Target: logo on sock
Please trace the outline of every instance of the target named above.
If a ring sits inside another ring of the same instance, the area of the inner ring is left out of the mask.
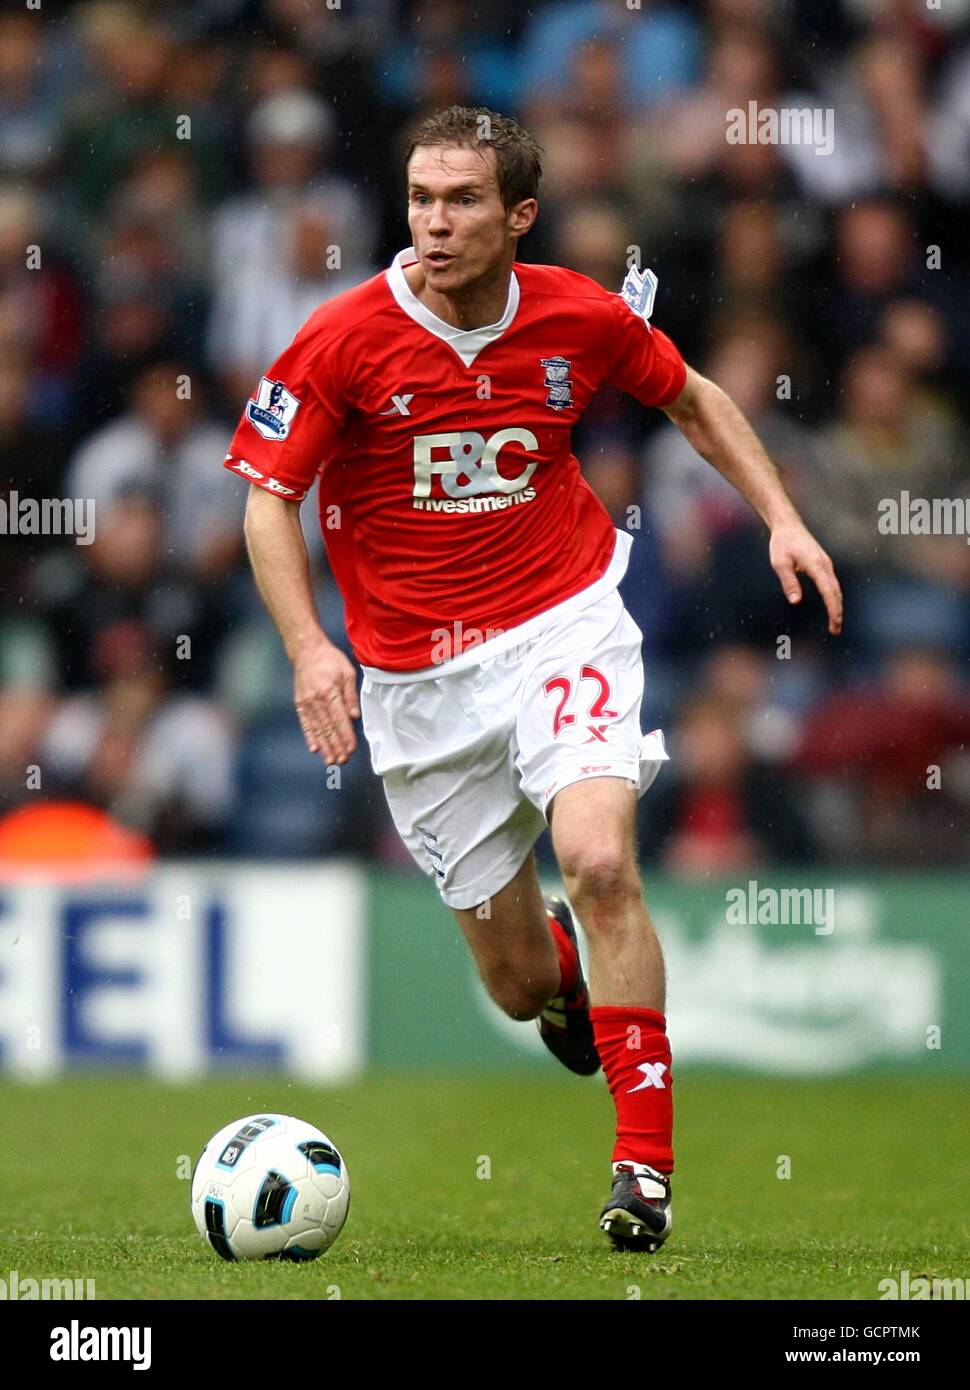
[[[631,1094],[638,1091],[653,1087],[661,1090],[666,1088],[663,1076],[668,1070],[667,1064],[663,1062],[653,1063],[647,1062],[638,1065],[637,1069],[644,1074],[644,1079],[636,1086],[630,1089],[626,1094]]]

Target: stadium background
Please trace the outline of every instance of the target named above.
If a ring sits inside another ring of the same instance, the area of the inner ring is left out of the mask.
[[[7,1104],[46,1125],[81,1101],[105,1121],[137,1100],[129,1079],[149,1069],[168,1081],[226,1070],[350,1084],[360,1075],[457,1070],[467,1077],[434,1111],[475,1103],[473,1069],[551,1081],[534,1034],[489,1010],[447,914],[398,842],[363,748],[335,780],[303,747],[285,658],[248,575],[239,531],[247,488],[220,467],[231,430],[258,377],[314,306],[378,270],[406,243],[400,150],[412,118],[452,102],[485,103],[526,122],[546,149],[540,220],[521,257],[563,263],[617,289],[632,255],[660,276],[655,320],[749,415],[840,572],[848,605],[845,636],[829,638],[815,591],[790,609],[769,567],[763,527],[661,415],[604,391],[577,430],[576,451],[593,486],[636,543],[622,593],[644,634],[647,727],[665,728],[673,761],[640,806],[644,870],[671,964],[671,1034],[679,1060],[802,1077],[913,1072],[912,1086],[970,1065],[965,869],[970,827],[970,554],[965,537],[884,535],[876,527],[882,498],[970,498],[968,363],[970,359],[970,5],[896,0],[503,3],[265,0],[44,2],[40,13],[11,6],[0,19],[0,480],[3,497],[95,499],[96,540],[5,534],[0,545],[0,1067],[21,1081],[94,1066],[89,1087],[1,1088]],[[834,110],[834,149],[726,142],[726,112],[749,104]],[[835,892],[836,930],[726,921],[725,892],[749,884]],[[748,1103],[754,1129],[782,1094],[770,1080],[759,1105],[727,1073],[700,1091],[711,1125]],[[324,626],[343,642],[341,612],[309,504],[304,511]],[[184,1091],[190,1145],[226,1121],[229,1091]],[[900,1091],[862,1091],[874,1126],[891,1133]],[[365,1099],[359,1149],[380,1141],[381,1108]],[[331,1103],[354,1135],[352,1091]],[[121,1067],[129,1082],[99,1081],[104,1066]],[[100,1171],[103,1145],[77,1161]]]

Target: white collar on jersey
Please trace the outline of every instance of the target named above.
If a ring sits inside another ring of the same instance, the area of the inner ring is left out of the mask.
[[[511,324],[516,314],[520,298],[520,289],[515,273],[511,273],[508,299],[504,314],[496,323],[469,330],[462,330],[443,321],[430,311],[412,292],[404,274],[404,267],[416,263],[418,259],[414,247],[399,252],[386,273],[388,285],[398,305],[418,324],[448,344],[455,351],[466,367],[470,367],[479,353],[490,343],[496,340]]]

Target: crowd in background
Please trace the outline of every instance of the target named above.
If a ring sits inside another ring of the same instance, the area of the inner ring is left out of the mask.
[[[673,760],[640,806],[644,860],[682,873],[739,872],[765,864],[862,861],[900,866],[958,862],[970,831],[970,547],[965,536],[884,535],[877,526],[882,498],[970,498],[970,3],[884,0],[720,0],[627,4],[625,0],[347,0],[45,1],[40,11],[10,5],[0,19],[0,494],[95,499],[96,540],[0,536],[0,813],[41,797],[79,797],[149,834],[162,853],[404,859],[364,748],[334,777],[306,749],[292,705],[292,676],[248,574],[240,534],[247,485],[220,467],[231,430],[258,378],[315,306],[379,270],[407,243],[401,150],[413,118],[452,103],[485,104],[522,119],[545,149],[540,221],[521,247],[522,259],[564,264],[618,290],[632,253],[660,277],[654,320],[740,404],[769,448],[794,498],[834,559],[847,596],[846,634],[829,638],[816,594],[790,608],[769,566],[764,526],[660,413],[603,391],[577,429],[574,446],[592,486],[636,542],[623,596],[645,635],[645,727],[664,726]],[[726,112],[757,107],[834,110],[834,148],[727,142]],[[341,612],[309,503],[304,516],[325,629],[344,644]]]

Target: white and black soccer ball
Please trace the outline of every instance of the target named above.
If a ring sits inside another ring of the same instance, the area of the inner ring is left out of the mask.
[[[207,1143],[192,1174],[191,1211],[198,1231],[217,1254],[227,1260],[280,1259],[295,1261],[313,1260],[331,1246],[345,1224],[350,1198],[349,1176],[341,1154],[323,1131],[290,1116],[266,1113],[249,1116],[224,1127]]]

